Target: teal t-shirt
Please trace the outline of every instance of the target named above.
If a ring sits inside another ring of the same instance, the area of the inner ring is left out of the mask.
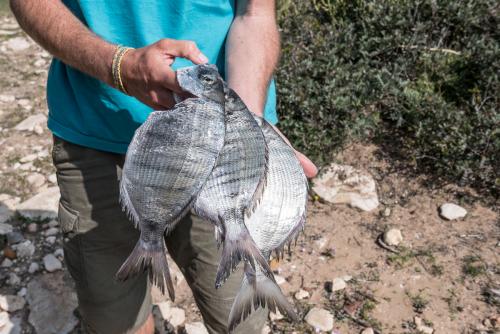
[[[109,42],[136,48],[145,46],[164,38],[195,41],[202,52],[209,58],[209,62],[217,65],[220,71],[224,76],[224,43],[235,14],[235,0],[107,0],[103,1],[87,0],[64,0],[65,5],[87,26],[100,37]],[[125,153],[135,131],[145,120],[152,109],[133,98],[59,61],[54,58],[49,71],[47,89],[47,98],[49,110],[48,126],[55,135],[75,144],[110,152]],[[276,99],[274,82],[271,82],[264,114],[268,121],[276,124]],[[173,65],[174,69],[192,65],[188,60],[177,58]]]

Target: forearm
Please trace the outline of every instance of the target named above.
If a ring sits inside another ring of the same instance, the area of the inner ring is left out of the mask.
[[[112,85],[111,64],[115,49],[114,45],[105,41],[94,34],[75,17],[60,0],[10,0],[10,6],[21,27],[38,43],[55,57],[67,64],[106,83]]]
[[[237,5],[238,12],[229,32],[226,45],[226,78],[229,86],[237,92],[252,112],[262,116],[267,94],[268,85],[278,61],[280,48],[279,37],[275,16],[274,1],[268,0],[259,1],[253,0],[244,1],[238,0]]]

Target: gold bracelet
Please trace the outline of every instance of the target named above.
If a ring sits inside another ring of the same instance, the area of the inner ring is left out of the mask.
[[[119,45],[117,48],[113,57],[112,66],[112,74],[113,80],[115,87],[119,89],[122,92],[128,95],[128,93],[124,87],[121,75],[121,64],[122,60],[126,53],[132,49],[133,48],[130,48]]]

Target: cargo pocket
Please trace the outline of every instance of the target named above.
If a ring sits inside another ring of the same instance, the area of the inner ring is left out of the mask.
[[[64,234],[75,232],[77,231],[78,225],[79,217],[77,212],[68,208],[60,202],[59,203],[58,214],[58,218],[61,229]]]

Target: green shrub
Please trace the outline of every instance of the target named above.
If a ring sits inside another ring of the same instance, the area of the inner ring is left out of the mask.
[[[310,0],[306,1],[281,1],[279,9],[279,21],[282,32],[282,57],[277,76],[281,126],[297,147],[305,151],[321,164],[330,161],[334,153],[351,140],[374,140],[418,171],[432,174],[443,180],[450,180],[477,187],[497,196],[500,185],[500,114],[498,110],[500,90],[499,79],[500,61],[499,8],[496,0],[465,1],[461,0]]]

